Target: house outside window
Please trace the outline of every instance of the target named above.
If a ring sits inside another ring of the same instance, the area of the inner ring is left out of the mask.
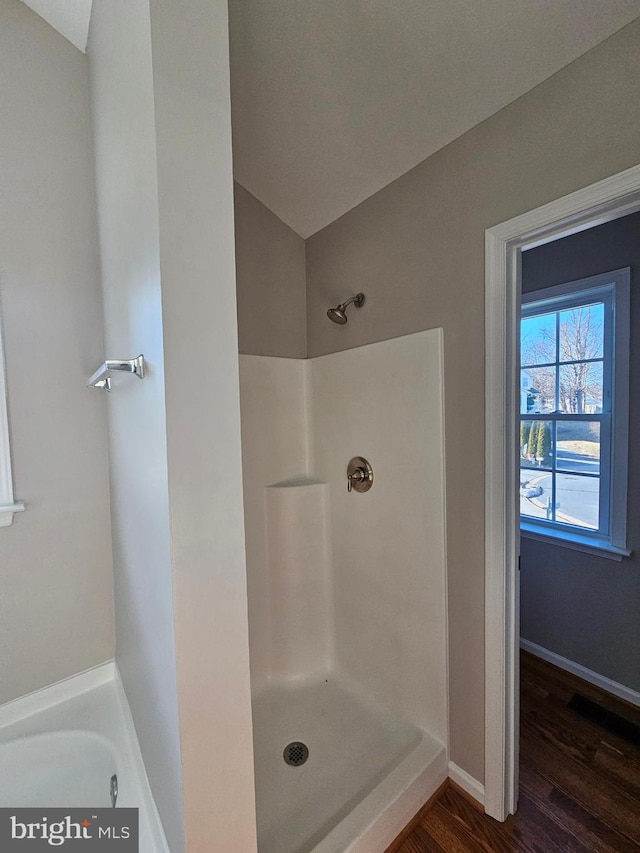
[[[521,527],[523,534],[559,540],[564,544],[600,549],[626,555],[629,323],[629,288],[630,272],[628,268],[522,295],[520,362],[520,499]]]

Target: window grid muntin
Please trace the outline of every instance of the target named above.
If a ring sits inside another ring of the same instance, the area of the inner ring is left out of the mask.
[[[604,362],[603,356],[590,359],[580,359],[557,362],[548,362],[536,364],[522,364],[520,370],[530,370],[548,367],[565,366],[569,366],[573,364],[582,364]]]

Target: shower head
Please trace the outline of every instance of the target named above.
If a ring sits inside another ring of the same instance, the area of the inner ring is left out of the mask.
[[[353,302],[359,309],[364,304],[365,298],[364,293],[360,293],[351,297],[343,303],[338,305],[336,308],[330,308],[327,312],[328,318],[333,322],[339,325],[343,325],[347,323],[348,319],[346,315],[346,308]]]
[[[342,325],[347,324],[347,317],[343,307],[339,306],[336,308],[331,308],[327,311],[327,315],[331,321],[337,324]]]

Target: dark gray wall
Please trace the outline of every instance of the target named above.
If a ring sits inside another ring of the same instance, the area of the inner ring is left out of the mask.
[[[640,552],[640,451],[637,438],[640,425],[640,212],[633,215],[523,253],[523,291],[527,292],[627,266],[631,267],[630,428],[628,496],[628,546],[634,550],[632,556],[618,562],[521,537],[521,635],[528,640],[640,692]]]

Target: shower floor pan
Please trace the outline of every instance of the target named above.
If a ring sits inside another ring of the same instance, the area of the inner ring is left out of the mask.
[[[423,730],[372,709],[332,677],[323,678],[268,687],[254,697],[254,739],[259,853],[381,853],[448,775],[445,747]],[[298,766],[286,764],[282,752],[292,742],[305,744],[308,749],[308,759]]]

